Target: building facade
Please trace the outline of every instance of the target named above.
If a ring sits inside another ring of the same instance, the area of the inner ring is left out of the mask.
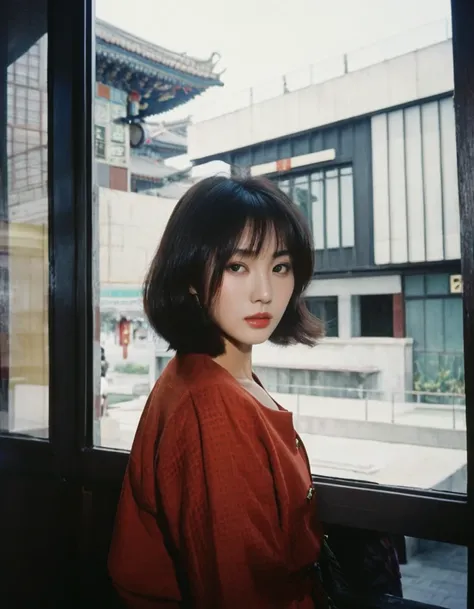
[[[217,55],[204,60],[173,52],[135,37],[99,20],[96,25],[96,81],[94,146],[96,159],[97,221],[94,226],[99,244],[94,288],[101,304],[116,314],[133,309],[140,291],[145,261],[152,251],[144,234],[150,225],[161,231],[163,214],[170,215],[169,206],[174,203],[170,189],[176,171],[163,165],[173,151],[182,152],[186,125],[172,124],[154,130],[143,121],[186,103],[210,87],[222,85],[215,71]],[[48,137],[48,36],[44,35],[28,49],[20,44],[12,45],[7,74],[6,163],[2,185],[6,201],[0,220],[0,278],[7,286],[8,303],[3,303],[2,336],[9,336],[9,345],[2,347],[11,384],[10,412],[0,412],[0,427],[16,431],[43,429],[48,410],[49,358],[48,346],[49,257]],[[141,155],[132,134],[141,130],[146,137],[140,144],[151,149],[148,165],[138,175],[154,184],[154,198],[130,192],[139,172],[134,164],[147,157]],[[31,403],[29,391],[42,396]],[[123,239],[133,234],[130,248]],[[129,260],[136,261],[136,266],[131,269]]]
[[[189,153],[196,164],[218,159],[230,164],[236,174],[264,175],[275,181],[301,207],[312,229],[315,252],[314,278],[306,294],[310,309],[325,321],[327,340],[300,360],[299,369],[305,358],[316,371],[323,372],[328,360],[328,349],[339,351],[339,384],[344,370],[354,377],[355,362],[375,371],[366,375],[373,380],[366,387],[410,389],[463,392],[462,349],[462,308],[460,274],[460,239],[453,97],[452,45],[449,40],[239,110],[189,127]],[[382,352],[398,352],[392,360],[380,356]],[[271,359],[269,346],[261,361]]]

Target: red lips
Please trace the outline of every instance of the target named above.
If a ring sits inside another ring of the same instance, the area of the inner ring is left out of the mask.
[[[267,327],[270,323],[272,316],[268,313],[258,313],[254,315],[246,317],[245,320],[251,327],[258,329],[262,329]]]

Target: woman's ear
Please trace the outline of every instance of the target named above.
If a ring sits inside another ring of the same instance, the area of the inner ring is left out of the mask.
[[[194,296],[197,296],[197,292],[194,287],[190,286],[189,289],[189,293]]]

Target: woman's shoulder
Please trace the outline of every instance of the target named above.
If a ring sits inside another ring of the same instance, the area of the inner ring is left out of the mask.
[[[169,367],[169,371],[174,378],[174,382],[186,389],[188,393],[198,400],[205,399],[206,394],[216,394],[216,400],[221,392],[224,400],[230,397],[241,396],[240,386],[238,382],[227,370],[213,360],[210,356],[203,354],[187,354],[185,355],[176,356]]]
[[[178,418],[194,416],[200,419],[217,418],[225,413],[230,416],[222,419],[223,424],[232,419],[238,414],[240,419],[247,416],[252,417],[254,401],[228,371],[218,364],[210,356],[199,354],[190,354],[175,357],[169,365],[162,379],[164,387],[168,387],[170,392],[179,394],[180,398],[175,405],[174,413]]]

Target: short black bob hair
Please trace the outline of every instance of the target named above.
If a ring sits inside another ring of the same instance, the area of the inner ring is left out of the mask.
[[[274,230],[279,249],[288,249],[293,268],[295,288],[286,311],[270,339],[274,344],[285,345],[300,343],[313,346],[323,333],[321,322],[310,314],[301,296],[311,279],[313,271],[313,245],[310,231],[304,218],[295,204],[268,179],[259,177],[240,179],[215,176],[203,180],[192,186],[178,202],[169,220],[156,253],[146,276],[144,286],[144,309],[152,327],[178,353],[205,353],[214,358],[225,352],[222,332],[209,316],[209,307],[219,290],[225,268],[238,246],[245,228],[250,230],[250,248],[258,254],[267,236]],[[191,286],[196,294],[190,293]]]

